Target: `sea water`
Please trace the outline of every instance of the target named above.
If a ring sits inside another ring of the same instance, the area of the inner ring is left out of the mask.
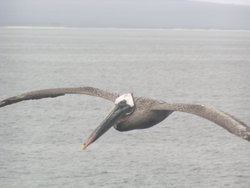
[[[9,188],[33,188],[104,187],[111,188],[144,187],[193,188],[208,187],[219,188],[250,188],[250,143],[233,135],[211,122],[195,116],[179,112],[174,113],[161,123],[149,129],[121,132],[111,129],[85,151],[81,151],[81,145],[108,113],[113,104],[108,101],[94,97],[82,95],[69,95],[61,97],[21,102],[0,109],[0,187]],[[0,32],[0,100],[33,90],[60,87],[73,87],[90,86],[118,93],[132,92],[137,96],[151,97],[169,102],[194,103],[215,107],[231,114],[250,126],[250,31],[216,30],[140,29],[43,28],[23,27],[11,28],[1,27]]]

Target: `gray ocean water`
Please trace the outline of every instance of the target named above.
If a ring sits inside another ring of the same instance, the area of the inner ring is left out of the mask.
[[[210,187],[215,188],[250,188],[250,143],[233,135],[211,122],[195,116],[176,112],[161,123],[149,129],[121,133],[111,129],[85,151],[81,151],[81,144],[99,124],[113,105],[108,101],[90,96],[78,95],[70,95],[62,97],[17,103],[0,109],[0,188],[48,188],[89,187],[124,188],[130,187],[143,188],[147,187],[190,188]],[[0,99],[2,99],[32,90],[57,87],[70,87],[91,86],[119,93],[133,92],[137,96],[151,97],[171,102],[196,103],[215,107],[229,113],[250,125],[250,31],[188,30],[146,29],[88,29],[66,28],[0,28]]]

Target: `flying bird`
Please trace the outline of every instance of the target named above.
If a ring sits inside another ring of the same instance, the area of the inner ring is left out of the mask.
[[[202,105],[194,104],[174,103],[170,103],[160,100],[135,96],[131,93],[121,95],[114,93],[91,87],[81,87],[77,88],[59,88],[39,90],[25,93],[0,101],[0,107],[2,107],[26,100],[30,100],[62,96],[66,94],[84,94],[103,98],[115,103],[111,111],[101,123],[92,133],[85,143],[83,144],[82,149],[86,149],[90,144],[94,142],[113,126],[117,131],[127,131],[135,129],[143,129],[151,127],[159,123],[175,111],[185,112],[196,115],[209,120],[219,125],[228,131],[246,140],[250,141],[250,128],[244,123],[232,116],[220,110]]]

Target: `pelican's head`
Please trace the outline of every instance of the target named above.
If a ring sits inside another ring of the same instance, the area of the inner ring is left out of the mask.
[[[96,140],[101,136],[109,129],[118,121],[122,118],[124,117],[132,114],[134,110],[135,106],[133,96],[131,93],[127,93],[129,94],[124,94],[118,97],[115,101],[115,105],[112,109],[110,113],[108,115],[102,122],[93,132],[90,136],[85,144],[83,144],[82,149],[87,149],[85,148]]]
[[[128,115],[132,113],[133,113],[134,107],[135,106],[134,103],[133,95],[130,93],[126,94],[124,94],[118,97],[115,101],[115,105],[119,105],[119,103],[125,103],[129,108],[128,112],[126,114]]]

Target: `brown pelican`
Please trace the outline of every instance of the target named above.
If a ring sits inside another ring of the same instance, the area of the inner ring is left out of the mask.
[[[25,100],[37,99],[61,96],[67,94],[84,94],[103,98],[111,101],[115,103],[114,107],[108,115],[99,126],[95,129],[81,149],[84,149],[96,140],[113,126],[117,131],[127,131],[135,129],[141,129],[148,128],[160,122],[170,115],[173,111],[179,111],[194,114],[209,120],[219,125],[230,132],[246,140],[250,141],[250,129],[247,125],[228,114],[214,108],[208,107],[202,105],[177,103],[175,104],[164,102],[165,101],[140,97],[136,97],[131,93],[121,95],[114,93],[112,93],[95,88],[89,87],[81,87],[79,88],[60,88],[39,90],[25,93],[0,101],[0,107],[2,107]]]

